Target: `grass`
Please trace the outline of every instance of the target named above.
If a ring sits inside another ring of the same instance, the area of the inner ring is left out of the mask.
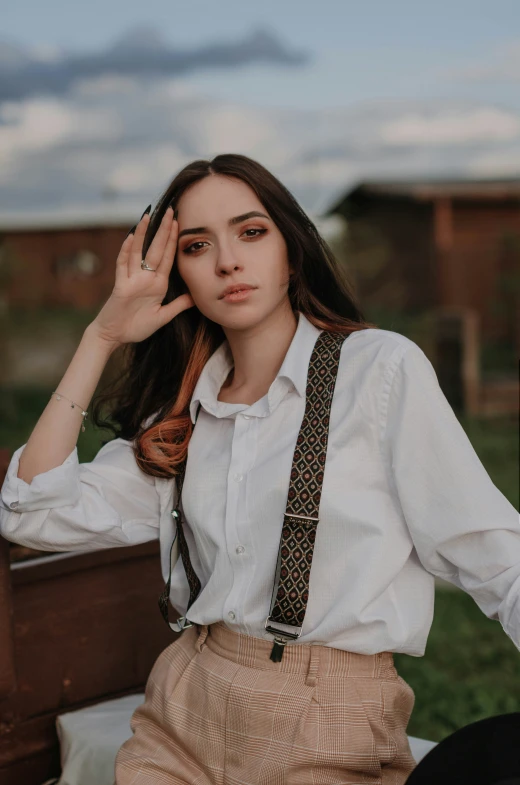
[[[466,724],[495,715],[520,711],[520,653],[497,621],[488,619],[468,594],[439,588],[436,593],[434,620],[431,629],[424,657],[418,658],[396,653],[394,659],[397,670],[415,691],[416,701],[407,732],[411,735],[438,741]]]
[[[22,389],[0,388],[0,447],[6,448],[12,452],[17,448],[26,443],[35,424],[48,402],[54,388],[42,389],[26,388]],[[77,445],[79,462],[87,462],[92,460],[101,446],[102,441],[112,438],[111,433],[94,428],[87,417],[86,429],[84,433],[80,431]]]
[[[520,487],[518,483],[520,459],[519,426],[518,418],[510,417],[502,417],[491,419],[474,418],[463,415],[458,415],[459,420],[480,459],[494,483],[518,511],[520,504]]]
[[[416,692],[416,702],[408,729],[409,734],[438,741],[455,730],[473,721],[498,714],[520,711],[520,654],[497,621],[489,620],[468,595],[457,590],[437,589],[435,614],[424,658],[417,658],[399,654],[394,655],[397,670]],[[461,416],[460,420],[478,455],[494,483],[517,510],[519,505],[518,470],[519,463],[518,422],[509,418],[482,420]],[[0,445],[12,451],[26,442],[52,391],[30,389],[10,390],[0,388]],[[104,439],[111,438],[107,432],[96,431],[88,422],[85,433],[79,432],[78,455],[81,462],[91,461]]]
[[[65,331],[76,335],[79,339],[87,326],[93,321],[101,306],[95,309],[84,309],[71,306],[49,307],[40,305],[30,308],[9,304],[8,309],[0,314],[0,326],[7,332],[13,328],[21,336],[33,339],[36,332],[47,331]]]

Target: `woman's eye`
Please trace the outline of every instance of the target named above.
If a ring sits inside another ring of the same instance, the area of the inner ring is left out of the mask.
[[[259,232],[260,234],[264,234],[267,230],[263,228],[261,229],[252,228],[250,229],[246,229],[244,233],[245,234],[248,232]],[[257,236],[255,235],[247,235],[250,237]]]
[[[196,248],[196,246],[200,246],[204,245],[204,241],[198,241],[186,247],[183,252],[189,254],[193,252],[193,250],[198,251],[196,250],[200,250],[200,248]]]

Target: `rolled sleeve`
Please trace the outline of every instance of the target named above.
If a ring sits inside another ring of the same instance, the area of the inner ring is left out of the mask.
[[[142,472],[136,462],[131,442],[118,438],[103,445],[91,463],[79,463],[76,446],[61,465],[36,475],[29,484],[17,476],[21,454],[26,445],[17,449],[12,456],[0,494],[0,533],[8,540],[43,551],[82,551],[135,544],[159,538],[160,498],[154,477]]]
[[[20,457],[26,445],[24,444],[13,453],[1,491],[1,501],[5,507],[21,512],[58,507],[75,504],[81,496],[78,468],[79,464],[76,446],[62,464],[44,473],[39,474],[34,477],[30,484],[18,476]]]
[[[410,340],[393,354],[386,371],[382,399],[382,451],[420,562],[429,572],[451,582],[471,595],[486,616],[500,621],[506,633],[520,650],[520,522],[518,512],[493,483],[440,387],[432,364],[419,346]]]

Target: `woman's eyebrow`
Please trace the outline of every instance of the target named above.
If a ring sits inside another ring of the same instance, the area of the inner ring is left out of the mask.
[[[268,216],[258,211],[250,211],[250,212],[237,216],[233,218],[229,219],[228,224],[231,226],[253,217],[263,217],[269,220]],[[178,240],[182,235],[203,233],[208,231],[208,227],[196,227],[182,230],[178,236]]]

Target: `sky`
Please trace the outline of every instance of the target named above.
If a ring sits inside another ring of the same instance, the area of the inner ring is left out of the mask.
[[[231,0],[148,1],[91,0],[83,5],[49,0],[44,4],[20,0],[3,9],[0,36],[0,211],[37,209],[42,203],[51,206],[142,199],[155,194],[187,160],[235,150],[257,158],[288,184],[307,209],[323,210],[339,193],[362,179],[432,176],[501,177],[520,176],[520,1],[438,0],[434,3],[401,0],[320,0],[264,0],[260,3]]]

